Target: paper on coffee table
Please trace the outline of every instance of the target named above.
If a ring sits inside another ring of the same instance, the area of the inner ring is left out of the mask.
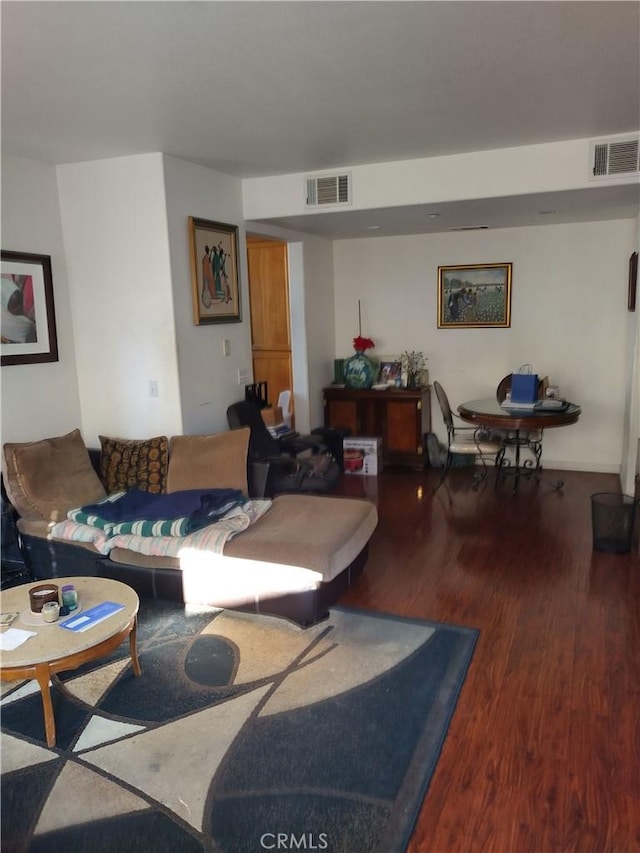
[[[23,629],[10,628],[5,632],[0,635],[0,649],[4,651],[10,651],[16,649],[32,636],[36,636],[36,632],[21,630]]]

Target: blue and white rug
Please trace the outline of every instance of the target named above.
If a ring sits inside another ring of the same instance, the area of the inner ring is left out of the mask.
[[[138,639],[142,678],[133,676],[126,643],[110,657],[64,675],[53,690],[58,745],[48,749],[44,736],[41,699],[35,683],[2,685],[2,851],[90,851],[96,853],[220,851],[238,853],[285,849],[391,853],[405,849],[434,769],[471,659],[478,632],[473,629],[339,608],[325,622],[305,630],[276,618],[210,610],[186,612],[181,605],[148,601],[141,605]]]

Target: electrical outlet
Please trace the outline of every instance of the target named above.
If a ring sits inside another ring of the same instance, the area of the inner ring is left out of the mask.
[[[237,374],[238,378],[238,384],[247,384],[249,381],[249,373],[247,369],[239,369]]]
[[[157,398],[159,396],[158,389],[158,382],[154,380],[150,380],[148,384],[149,393],[149,397],[153,398]]]

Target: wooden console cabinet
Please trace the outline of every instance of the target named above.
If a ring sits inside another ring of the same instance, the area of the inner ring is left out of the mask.
[[[349,428],[353,436],[378,436],[382,437],[383,463],[386,467],[397,465],[414,468],[424,468],[426,457],[425,434],[431,430],[430,388],[411,389],[363,390],[330,386],[323,390],[324,408],[324,426]]]

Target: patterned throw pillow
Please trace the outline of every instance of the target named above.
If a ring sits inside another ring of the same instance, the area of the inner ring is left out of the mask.
[[[108,493],[123,491],[135,488],[152,493],[165,493],[168,465],[168,437],[159,436],[144,440],[129,440],[99,436],[101,447],[100,476]]]

